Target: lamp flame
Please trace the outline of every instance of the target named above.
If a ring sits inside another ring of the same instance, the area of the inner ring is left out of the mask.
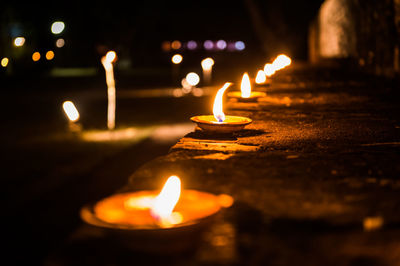
[[[245,72],[242,78],[241,85],[241,97],[244,98],[249,98],[251,94],[251,85],[249,76],[247,72]]]
[[[170,176],[166,182],[158,196],[154,199],[154,204],[151,208],[151,214],[154,218],[158,220],[162,226],[167,227],[173,224],[180,222],[180,220],[175,218],[180,216],[172,212],[179,199],[181,191],[181,182],[178,176]]]
[[[223,111],[223,95],[225,91],[232,83],[228,82],[226,82],[222,88],[218,90],[218,91],[215,98],[213,108],[213,112],[215,119],[219,122],[223,122],[225,119],[225,115]]]
[[[266,65],[265,63],[264,70],[265,75],[269,77],[273,75],[275,72],[276,71],[274,65],[270,63],[267,63]]]
[[[80,116],[78,111],[73,103],[74,102],[69,101],[65,101],[63,104],[63,109],[66,115],[71,122],[75,122],[79,120]]]
[[[266,82],[266,75],[264,71],[263,70],[259,70],[257,73],[255,80],[256,83],[258,84],[262,84]]]
[[[291,59],[287,56],[283,54],[279,55],[278,55],[276,59],[272,63],[275,69],[275,70],[279,70],[284,68],[290,65],[291,63]]]

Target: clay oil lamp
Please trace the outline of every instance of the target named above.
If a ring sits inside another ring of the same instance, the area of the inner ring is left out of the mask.
[[[265,97],[266,93],[258,91],[252,91],[251,88],[251,84],[249,76],[247,73],[244,73],[241,83],[241,91],[234,91],[230,92],[227,94],[229,98],[236,99],[237,101],[244,102],[257,102],[261,97]]]
[[[225,115],[223,111],[223,95],[225,91],[232,83],[226,82],[222,88],[218,90],[214,101],[213,110],[213,115],[207,115],[195,116],[190,119],[196,123],[198,127],[208,133],[231,133],[242,130],[245,126],[251,123],[252,121],[251,119],[246,117]]]
[[[213,219],[223,208],[230,207],[233,203],[233,198],[227,194],[216,195],[202,191],[185,189],[181,191],[181,182],[178,176],[170,176],[161,190],[145,190],[125,193],[115,194],[101,200],[94,204],[83,207],[81,211],[81,217],[89,225],[105,231],[110,237],[114,237],[129,247],[135,250],[153,253],[160,253],[179,252],[195,246],[204,230],[211,224]]]

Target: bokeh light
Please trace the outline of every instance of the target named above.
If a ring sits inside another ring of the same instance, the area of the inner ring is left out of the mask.
[[[40,60],[41,56],[42,55],[38,52],[34,52],[32,55],[32,60],[35,61],[35,62]]]
[[[53,59],[55,55],[53,51],[49,50],[50,51],[47,51],[45,56],[47,60],[52,60]]]
[[[199,75],[193,72],[191,72],[186,75],[186,80],[191,86],[195,86],[200,82],[200,78]]]
[[[63,109],[66,115],[71,122],[75,122],[79,120],[80,116],[78,111],[73,102],[69,101],[65,101],[63,104]]]
[[[245,45],[243,41],[237,41],[236,43],[235,41],[235,46],[236,50],[241,51],[245,49]]]
[[[206,50],[210,50],[213,49],[214,45],[214,43],[210,40],[206,40],[203,45]]]
[[[108,51],[106,55],[106,61],[112,63],[114,60],[115,62],[116,56],[116,52],[114,51]]]
[[[161,47],[164,52],[167,52],[171,50],[171,43],[169,41],[166,41],[162,42],[162,43]]]
[[[4,67],[6,67],[8,65],[9,61],[10,60],[6,57],[2,58],[1,62],[1,66]]]
[[[56,47],[58,48],[62,48],[65,44],[65,40],[62,38],[60,38],[56,40]]]
[[[64,22],[60,21],[58,21],[54,22],[51,26],[51,32],[54,34],[60,34],[65,29],[65,25]]]
[[[258,84],[262,84],[266,82],[266,75],[264,71],[263,70],[259,70],[257,73],[255,80],[256,83]]]
[[[264,68],[264,72],[266,76],[270,77],[271,76],[275,73],[275,67],[272,65],[274,64],[268,63],[266,64],[265,64]]]
[[[210,70],[214,64],[214,60],[211,58],[209,57],[201,61],[201,65],[204,70]]]
[[[182,55],[178,54],[174,54],[176,55],[173,55],[171,59],[172,63],[176,64],[180,64],[181,63],[183,59]]]
[[[14,40],[14,46],[19,47],[23,46],[25,42],[25,38],[23,37],[16,37]]]
[[[189,50],[195,50],[197,47],[198,46],[196,41],[190,40],[189,42],[188,40],[187,47]]]
[[[224,50],[227,46],[227,45],[226,41],[222,40],[218,40],[216,44],[217,48],[221,50]]]
[[[175,50],[176,50],[180,49],[182,45],[180,41],[176,40],[174,40],[171,44],[171,48]]]

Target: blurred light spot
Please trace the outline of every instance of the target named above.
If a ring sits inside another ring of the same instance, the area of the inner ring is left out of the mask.
[[[264,68],[264,72],[266,76],[270,77],[271,76],[275,73],[275,69],[273,65],[274,64],[268,63],[266,64],[265,64]]]
[[[164,52],[167,52],[171,50],[171,43],[169,41],[166,41],[162,42],[162,43],[161,47]]]
[[[175,54],[171,59],[172,63],[176,64],[180,64],[181,63],[183,59],[182,55],[178,54]]]
[[[182,90],[183,89],[177,88],[175,89],[174,89],[172,93],[174,97],[179,98],[177,97],[182,97],[184,94]]]
[[[181,82],[182,87],[181,92],[183,93],[187,93],[191,92],[192,88],[192,85],[189,84],[186,78],[183,78]]]
[[[60,48],[64,46],[65,44],[65,40],[62,38],[60,38],[56,40],[56,47]]]
[[[187,82],[192,86],[196,86],[200,81],[200,79],[199,75],[193,72],[191,72],[187,74],[186,77]]]
[[[375,216],[377,217],[368,217],[364,218],[363,223],[363,227],[365,231],[371,231],[379,229],[383,226],[384,222],[384,221],[383,217],[379,216]]]
[[[263,70],[259,70],[257,73],[255,80],[256,83],[258,84],[262,84],[266,82],[266,75]]]
[[[204,43],[204,47],[206,50],[210,50],[213,49],[214,45],[212,41],[210,40],[206,40]]]
[[[112,63],[114,60],[115,62],[116,56],[116,52],[114,51],[108,51],[105,57],[106,57],[106,61]]]
[[[52,60],[54,57],[55,56],[53,50],[52,52],[51,50],[47,52],[46,55],[45,54],[47,60]]]
[[[226,48],[227,46],[227,45],[226,41],[222,40],[218,40],[220,41],[217,41],[216,45],[218,49],[222,50]]]
[[[39,52],[34,52],[32,55],[32,60],[35,61],[36,61],[40,60],[41,56]]]
[[[180,49],[182,45],[180,41],[176,40],[171,43],[171,48],[175,50]]]
[[[54,22],[51,26],[51,32],[54,34],[59,34],[64,30],[65,26],[64,22],[60,21],[58,21]]]
[[[16,37],[14,40],[14,44],[16,47],[20,47],[24,45],[25,41],[25,38],[23,37]]]
[[[272,64],[273,64],[275,70],[280,70],[290,65],[291,63],[291,58],[283,54],[279,54],[275,60],[274,60]]]
[[[235,42],[235,49],[241,51],[245,49],[245,45],[244,42],[240,41],[236,41],[238,42]]]
[[[1,62],[1,66],[4,67],[6,67],[8,65],[9,61],[10,60],[6,57],[2,58]]]
[[[201,65],[204,70],[210,70],[214,64],[214,60],[211,58],[209,57],[201,61]]]
[[[73,102],[69,101],[65,101],[63,104],[63,109],[66,115],[70,121],[75,122],[78,120],[79,120],[80,116],[78,111]]]
[[[204,93],[203,89],[199,88],[195,87],[197,88],[193,88],[192,93],[195,97],[200,97],[204,95]]]
[[[195,50],[197,47],[197,42],[192,40],[187,43],[187,48],[190,50]]]

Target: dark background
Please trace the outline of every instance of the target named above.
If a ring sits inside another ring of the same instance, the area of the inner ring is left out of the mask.
[[[207,52],[201,47],[193,51],[182,49],[175,51],[186,55],[184,63],[188,65],[199,64],[199,60],[206,56],[212,56],[218,59],[220,66],[249,62],[263,64],[280,53],[285,53],[299,60],[307,60],[307,35],[309,23],[315,16],[322,0],[314,0],[305,2],[288,0],[280,1],[259,0],[227,1],[112,1],[107,3],[68,1],[45,3],[31,2],[27,4],[13,3],[5,3],[0,11],[1,19],[1,37],[0,52],[1,56],[14,57],[12,74],[24,73],[28,69],[35,72],[55,67],[100,67],[99,58],[109,49],[116,50],[120,60],[125,59],[132,63],[128,67],[148,67],[153,68],[169,66],[171,53],[161,51],[161,45],[163,41],[179,40],[183,43],[193,39],[201,44],[206,40],[220,40],[233,41],[242,40],[246,45],[246,49],[241,52],[215,51]],[[33,51],[45,52],[50,49],[55,50],[56,56],[52,61],[32,62],[31,57]],[[56,36],[50,33],[50,25],[57,20],[65,21],[65,31]],[[18,36],[23,36],[27,39],[24,47],[15,48],[11,46],[12,39]],[[56,48],[54,42],[60,36],[67,42],[63,48]],[[258,15],[262,25],[255,25],[254,20]],[[257,30],[257,26],[261,26],[261,33]]]

